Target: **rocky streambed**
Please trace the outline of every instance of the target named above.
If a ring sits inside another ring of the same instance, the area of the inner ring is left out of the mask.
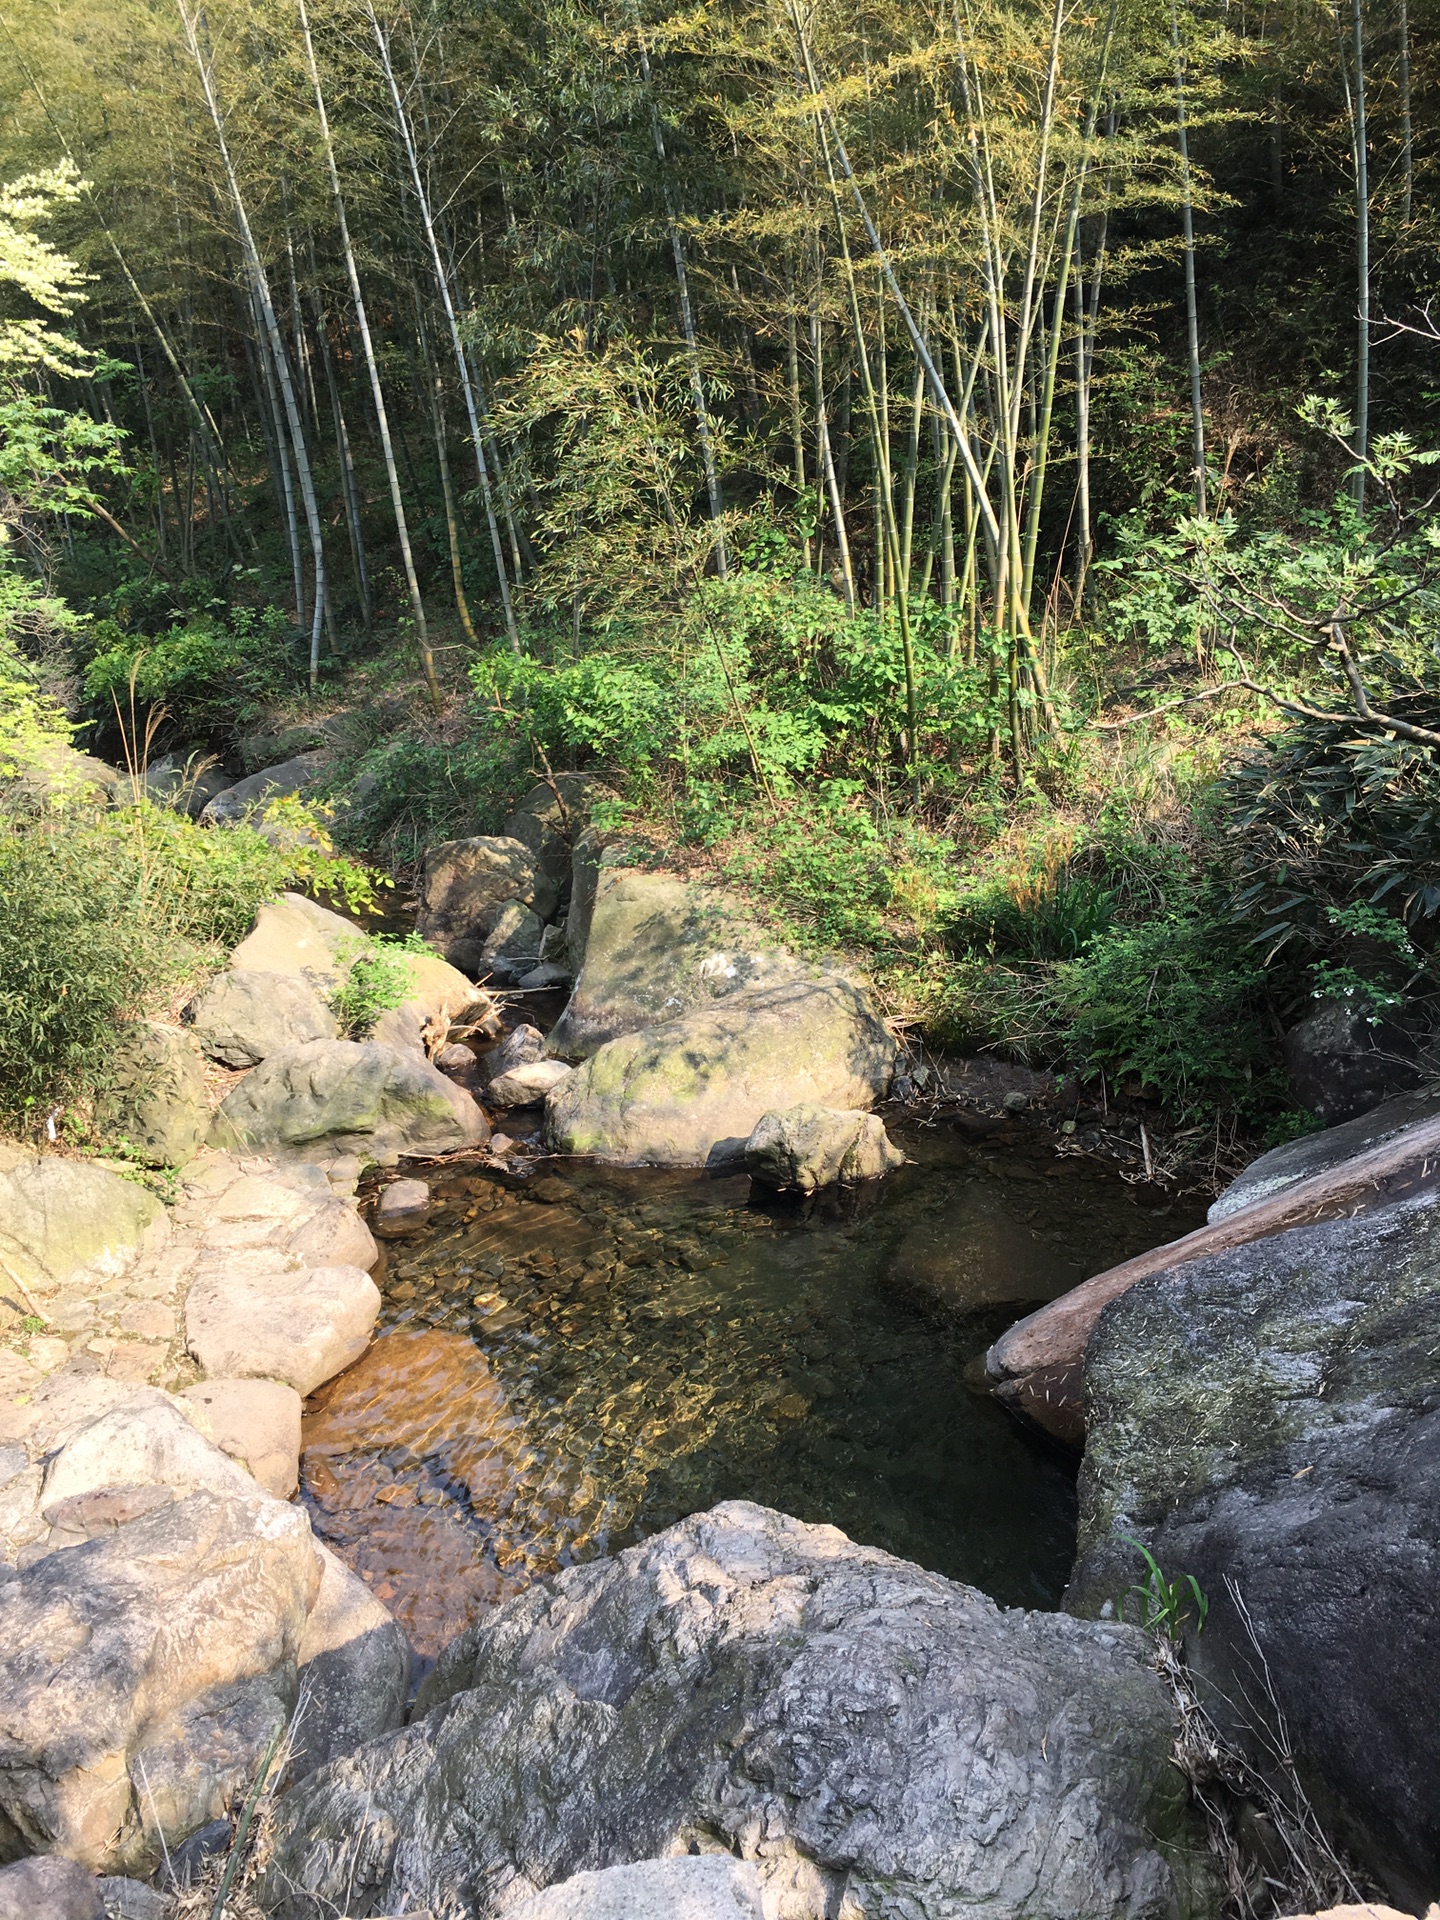
[[[622,1548],[722,1499],[746,1498],[843,1531],[1019,1606],[1058,1606],[1074,1553],[1074,1469],[1066,1453],[1011,1421],[965,1371],[1022,1302],[1039,1300],[1195,1219],[1199,1212],[1071,1157],[1013,1120],[890,1124],[911,1163],[889,1181],[800,1200],[769,1195],[743,1175],[621,1170],[554,1160],[530,1178],[463,1161],[432,1169],[429,1213],[382,1246],[377,1337],[362,1360],[315,1394],[306,1418],[301,1488],[318,1534],[367,1580],[428,1658],[502,1596],[573,1563]]]
[[[535,1010],[580,967],[559,1025],[496,1038],[486,995],[438,954],[411,955],[408,997],[363,1041],[339,1039],[329,995],[352,928],[298,897],[271,904],[182,1028],[150,1029],[134,1074],[135,1138],[175,1173],[168,1207],[115,1170],[14,1148],[0,1159],[0,1861],[0,1920],[164,1920],[172,1885],[231,1847],[248,1793],[265,1784],[264,1848],[246,1861],[247,1898],[286,1920],[409,1914],[437,1920],[979,1920],[1200,1920],[1248,1873],[1252,1913],[1277,1889],[1390,1893],[1416,1912],[1440,1889],[1435,1425],[1440,1387],[1432,1093],[1269,1157],[1217,1204],[1211,1224],[1020,1119],[1021,1094],[929,1126],[886,1108],[907,1165],[869,1108],[914,1079],[858,982],[789,955],[710,889],[623,865],[546,795],[517,834],[438,848],[422,889],[422,921],[462,964],[508,968]],[[1331,1837],[1299,1871],[1289,1834]],[[212,1114],[200,1054],[228,1075]]]

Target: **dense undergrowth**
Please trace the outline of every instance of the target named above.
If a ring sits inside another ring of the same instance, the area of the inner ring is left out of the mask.
[[[120,588],[80,616],[57,599],[12,592],[5,616],[0,771],[51,753],[72,731],[55,695],[67,700],[94,749],[127,765],[168,752],[240,773],[322,744],[330,755],[316,815],[286,801],[272,819],[218,834],[144,798],[104,812],[19,780],[0,828],[0,879],[10,907],[0,934],[0,1116],[13,1127],[88,1109],[116,1023],[166,1006],[245,930],[258,899],[288,883],[373,896],[370,869],[405,881],[434,841],[500,829],[524,790],[564,769],[595,771],[609,790],[594,819],[634,859],[674,865],[742,889],[782,936],[813,953],[840,953],[867,969],[893,1019],[930,1044],[1058,1067],[1100,1097],[1157,1101],[1176,1125],[1235,1125],[1255,1139],[1303,1127],[1281,1071],[1280,1036],[1320,996],[1351,1000],[1367,1019],[1428,1016],[1440,881],[1440,674],[1435,655],[1434,519],[1396,491],[1416,456],[1395,436],[1371,462],[1379,501],[1362,516],[1348,496],[1287,526],[1185,521],[1172,533],[1120,538],[1091,616],[1042,644],[1056,720],[1017,709],[1000,650],[932,604],[904,638],[895,619],[846,607],[777,529],[724,581],[710,577],[593,629],[528,624],[520,645],[445,643],[438,703],[395,646],[356,640],[311,698],[303,640],[273,609],[238,604],[200,582],[145,609]]]

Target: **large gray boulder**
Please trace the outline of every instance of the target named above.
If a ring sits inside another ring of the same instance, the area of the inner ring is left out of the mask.
[[[1280,1728],[1327,1830],[1353,1850],[1398,1901],[1422,1904],[1440,1888],[1440,1767],[1436,1766],[1434,1703],[1440,1693],[1440,1210],[1432,1194],[1368,1215],[1293,1230],[1142,1281],[1106,1308],[1087,1348],[1089,1434],[1082,1468],[1079,1552],[1068,1604],[1093,1613],[1144,1574],[1126,1533],[1147,1544],[1168,1577],[1193,1573],[1210,1602],[1208,1622],[1190,1650],[1218,1720],[1264,1762],[1263,1742]]]
[[[233,1795],[247,1787],[274,1732],[288,1717],[296,1696],[296,1658],[319,1571],[304,1511],[274,1500],[256,1489],[252,1498],[198,1491],[67,1550],[50,1553],[0,1585],[0,1853],[57,1851],[101,1872],[149,1872],[168,1846],[224,1811]]]
[[[809,1192],[834,1184],[850,1184],[879,1178],[905,1164],[905,1155],[890,1142],[882,1121],[874,1114],[804,1104],[763,1115],[744,1145],[744,1165],[753,1178],[776,1189]]]
[[[234,784],[233,776],[225,772],[211,757],[198,754],[169,753],[147,764],[142,780],[134,783],[140,795],[155,804],[169,806],[194,818],[198,817],[209,802]],[[130,783],[127,775],[122,784],[122,792]]]
[[[607,1042],[703,1008],[747,988],[815,975],[759,924],[744,903],[723,891],[667,875],[601,864],[596,868],[594,896],[583,946],[583,960],[573,994],[549,1041],[550,1051],[566,1059],[586,1058]]]
[[[1206,1216],[1212,1224],[1227,1218],[1246,1207],[1267,1200],[1303,1180],[1338,1169],[1349,1159],[1399,1139],[1406,1129],[1440,1116],[1440,1085],[1433,1084],[1388,1100],[1353,1120],[1294,1139],[1258,1157],[1215,1199]]]
[[[410,1682],[411,1648],[403,1631],[361,1579],[324,1546],[316,1546],[321,1566],[321,1582],[306,1622],[297,1655],[300,1695],[295,1719],[290,1774],[294,1780],[402,1724]]]
[[[682,1851],[695,1842],[751,1860],[776,1912],[798,1920],[861,1912],[953,1920],[1032,1920],[1038,1915],[1169,1920],[1206,1910],[1172,1868],[1166,1850],[1187,1839],[1184,1784],[1169,1762],[1175,1711],[1137,1630],[1001,1609],[980,1594],[823,1528],[736,1501],[689,1519],[614,1558],[571,1570],[505,1604],[490,1622],[453,1642],[421,1694],[422,1719],[313,1775],[277,1803],[271,1864],[260,1892],[286,1920],[335,1912],[392,1913],[423,1900],[437,1920],[498,1913],[571,1877]]]
[[[84,1866],[58,1855],[48,1854],[30,1857],[0,1869],[0,1920],[109,1920],[99,1882]]]
[[[281,1148],[298,1154],[350,1152],[390,1165],[402,1155],[424,1157],[482,1144],[488,1137],[488,1125],[473,1098],[420,1055],[370,1042],[314,1041],[273,1054],[234,1087],[217,1110],[209,1142],[220,1149]]]
[[[159,1199],[134,1182],[90,1162],[34,1153],[0,1142],[0,1259],[21,1282],[42,1292],[72,1284],[114,1281],[127,1272],[143,1255],[157,1253],[169,1239],[169,1219]]]
[[[514,899],[501,908],[481,947],[477,967],[488,979],[504,984],[514,984],[537,969],[545,928],[541,918],[524,903]]]
[[[829,975],[737,990],[691,1013],[607,1043],[550,1094],[546,1109],[545,1138],[552,1149],[622,1164],[703,1165],[739,1164],[755,1126],[767,1112],[803,1104],[863,1110],[884,1096],[892,1072],[896,1048],[862,990],[839,975]]]
[[[759,1876],[754,1866],[723,1853],[680,1856],[613,1867],[599,1873],[580,1873],[507,1911],[506,1920],[764,1920]]]
[[[529,849],[541,871],[559,885],[569,872],[574,843],[586,828],[597,803],[615,800],[615,792],[596,776],[586,772],[558,772],[551,783],[539,783],[528,792],[505,824],[505,836],[518,840]]]
[[[1328,1125],[1348,1121],[1417,1084],[1422,1077],[1415,1037],[1396,1021],[1372,1019],[1364,1005],[1344,999],[1323,1000],[1285,1035],[1282,1049],[1291,1089],[1297,1101]]]
[[[338,1023],[329,1005],[303,975],[294,971],[231,970],[221,973],[188,1008],[186,1016],[200,1046],[209,1057],[231,1068],[248,1069],[287,1047],[338,1037]]]
[[[178,1029],[150,1021],[137,1023],[123,1033],[112,1059],[108,1085],[99,1104],[98,1119],[107,1132],[124,1139],[132,1155],[147,1166],[179,1168],[188,1164],[203,1145],[211,1118],[203,1058],[192,1036]]]
[[[250,775],[223,789],[206,803],[199,816],[202,823],[213,826],[235,825],[273,800],[302,793],[321,776],[329,757],[322,749],[306,752]]]
[[[475,973],[485,968],[484,947],[506,908],[515,903],[534,911],[541,923],[549,918],[558,900],[557,884],[542,871],[529,847],[520,840],[504,836],[478,836],[439,844],[425,854],[417,928],[453,965]]]

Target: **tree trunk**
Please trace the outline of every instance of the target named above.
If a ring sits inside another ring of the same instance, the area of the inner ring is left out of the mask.
[[[396,464],[388,416],[335,160],[333,141],[316,59],[305,0],[297,0],[307,68],[313,87],[333,205],[366,365],[415,628],[417,647],[433,708],[439,712],[442,702]]]

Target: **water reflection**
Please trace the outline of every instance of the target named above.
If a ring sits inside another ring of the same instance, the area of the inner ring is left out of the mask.
[[[1055,1605],[1073,1553],[1074,1493],[1070,1465],[965,1385],[965,1364],[1029,1303],[1198,1222],[1199,1208],[1155,1210],[1116,1178],[1020,1136],[979,1142],[947,1127],[903,1138],[917,1163],[874,1192],[756,1205],[746,1179],[557,1166],[526,1182],[463,1166],[436,1171],[437,1209],[419,1236],[390,1246],[379,1280],[385,1300],[379,1338],[360,1363],[316,1394],[306,1420],[302,1486],[318,1530],[366,1578],[428,1656],[507,1593],[572,1561],[616,1549],[720,1498],[747,1497],[823,1522],[1020,1605]]]

